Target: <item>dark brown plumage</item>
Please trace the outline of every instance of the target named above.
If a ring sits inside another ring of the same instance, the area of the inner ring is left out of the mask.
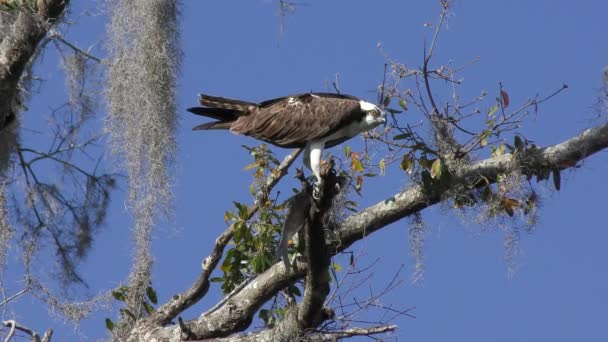
[[[233,133],[249,136],[285,148],[305,147],[308,143],[328,136],[352,122],[365,119],[366,112],[361,109],[360,100],[354,96],[328,93],[307,93],[277,98],[259,103],[255,103],[205,95],[200,95],[199,101],[204,107],[196,107],[188,109],[192,113],[213,118],[215,121],[196,126],[194,130],[228,129]],[[336,137],[336,139],[326,142],[325,147],[334,146],[351,137]]]

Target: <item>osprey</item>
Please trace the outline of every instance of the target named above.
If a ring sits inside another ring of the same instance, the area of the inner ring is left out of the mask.
[[[196,107],[187,109],[193,113],[217,120],[194,127],[193,130],[229,130],[233,133],[252,137],[283,148],[304,148],[304,164],[311,169],[317,180],[314,188],[316,194],[321,184],[320,165],[322,150],[339,144],[359,134],[386,122],[386,113],[377,106],[349,95],[326,93],[306,93],[277,98],[257,103],[199,94],[199,101],[204,107]]]

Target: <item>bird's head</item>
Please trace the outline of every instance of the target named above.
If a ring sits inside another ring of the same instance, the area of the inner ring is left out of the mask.
[[[386,112],[381,109],[377,106],[371,103],[361,100],[360,103],[361,110],[366,113],[365,119],[365,123],[369,126],[369,130],[381,124],[386,124],[387,121],[386,116]]]

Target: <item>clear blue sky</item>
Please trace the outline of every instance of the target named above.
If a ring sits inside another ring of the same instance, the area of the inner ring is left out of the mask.
[[[381,80],[385,59],[375,46],[380,42],[389,56],[412,67],[422,64],[423,44],[432,31],[423,25],[436,22],[439,11],[438,0],[333,1],[307,1],[286,19],[284,35],[279,35],[280,23],[276,1],[184,1],[182,26],[184,66],[179,82],[180,126],[175,191],[176,203],[175,220],[158,226],[154,235],[154,284],[161,302],[191,286],[216,236],[226,228],[222,213],[232,208],[232,200],[249,203],[250,174],[242,169],[251,159],[241,145],[255,142],[223,132],[192,132],[189,128],[204,121],[184,111],[195,104],[199,92],[257,101],[308,90],[326,91],[326,83],[339,73],[342,92],[376,101],[375,88]],[[608,274],[604,262],[608,260],[605,191],[605,177],[608,167],[605,151],[587,160],[579,170],[564,173],[561,192],[546,191],[540,219],[534,233],[521,235],[522,253],[516,260],[519,271],[510,279],[503,259],[505,231],[461,222],[451,209],[432,208],[422,213],[427,226],[426,271],[423,283],[409,284],[414,261],[408,254],[408,220],[400,221],[353,246],[353,251],[365,253],[361,265],[378,260],[368,285],[376,289],[383,287],[402,264],[404,284],[382,299],[385,304],[405,308],[414,307],[415,319],[399,317],[396,341],[608,341]],[[593,108],[601,82],[601,69],[608,64],[606,37],[606,1],[458,1],[440,38],[435,63],[465,64],[479,56],[481,60],[463,72],[462,97],[495,91],[501,80],[515,105],[538,93],[547,94],[567,82],[569,89],[540,107],[539,115],[530,119],[520,132],[542,146],[560,142],[592,124]],[[130,220],[124,209],[124,192],[116,192],[106,224],[81,270],[94,294],[116,286],[126,278],[131,257]],[[53,326],[56,341],[95,340],[105,337],[104,319],[116,313],[101,313],[84,322],[78,332],[56,320],[51,322],[41,303],[24,296],[13,306],[20,322],[41,331]],[[44,129],[39,119],[53,106],[63,103],[63,81],[55,52],[50,48],[36,70],[46,81],[31,100],[23,127]],[[409,178],[394,166],[385,175],[367,183],[361,205],[368,206],[407,186]],[[72,42],[85,47],[102,41],[105,17],[83,17],[66,32]],[[207,297],[183,316],[191,319],[221,297],[216,283]],[[19,290],[13,277],[17,270],[9,268],[7,292]],[[71,15],[78,16],[85,7],[76,3]],[[411,109],[408,120],[420,120],[420,114]],[[290,187],[297,183],[289,177],[284,180]],[[368,289],[364,287],[357,297],[364,298]],[[353,143],[353,149],[361,148],[360,139]],[[287,151],[276,149],[277,156],[283,156]]]

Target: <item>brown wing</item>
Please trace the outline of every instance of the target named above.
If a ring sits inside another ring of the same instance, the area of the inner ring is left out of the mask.
[[[279,146],[288,148],[305,146],[307,142],[317,140],[332,133],[352,121],[361,119],[365,114],[360,108],[359,99],[331,93],[336,96],[309,94],[301,94],[288,97],[271,100],[261,103],[259,107],[246,116],[239,117],[230,130],[235,133],[250,136]]]

